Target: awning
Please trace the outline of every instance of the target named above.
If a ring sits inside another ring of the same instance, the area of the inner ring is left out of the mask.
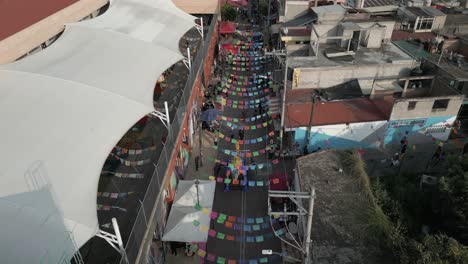
[[[208,237],[208,231],[210,224],[210,215],[214,197],[216,182],[214,181],[200,180],[198,186],[198,196],[195,181],[191,180],[187,180],[185,181],[179,181],[177,190],[162,239],[164,241],[195,242],[206,242]],[[196,209],[197,201],[197,196],[201,208]]]
[[[236,27],[236,25],[228,21],[222,21],[220,24],[220,33],[223,34],[230,34],[235,33]]]
[[[0,66],[0,118],[6,127],[0,131],[0,144],[4,150],[0,154],[3,166],[0,175],[3,183],[0,187],[0,255],[4,263],[57,263],[69,260],[80,247],[98,232],[96,198],[101,169],[110,151],[130,127],[144,116],[154,110],[152,96],[156,80],[169,66],[183,58],[178,50],[179,39],[194,25],[194,18],[177,9],[170,0],[114,0],[105,14],[92,20],[68,25],[64,33],[54,44],[43,51],[13,63]]]

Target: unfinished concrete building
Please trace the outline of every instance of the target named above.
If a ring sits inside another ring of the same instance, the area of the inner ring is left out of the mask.
[[[395,21],[388,17],[373,17],[367,14],[348,14],[344,7],[337,5],[311,8],[317,15],[317,20],[311,28],[310,44],[302,44],[286,45],[287,53],[294,55],[288,57],[288,63],[290,70],[289,80],[292,80],[292,89],[305,88],[324,88],[338,85],[357,78],[364,94],[369,94],[376,79],[407,76],[412,68],[416,66],[415,61],[404,52],[390,42]]]

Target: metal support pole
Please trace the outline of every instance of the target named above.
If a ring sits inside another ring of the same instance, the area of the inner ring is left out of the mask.
[[[283,140],[284,134],[284,124],[285,114],[286,102],[287,82],[288,65],[288,61],[286,47],[285,45],[285,58],[286,62],[285,65],[284,78],[284,82],[282,100],[281,119],[280,138],[280,149],[283,150],[283,146],[284,144]]]
[[[204,43],[204,30],[203,17],[200,17],[200,22],[201,20],[200,24],[201,22],[201,31],[202,43]]]
[[[439,57],[437,65],[439,65],[443,56],[444,50],[443,48],[441,51],[441,53]]]
[[[168,131],[170,131],[170,120],[169,109],[167,101],[164,102],[164,103],[166,115],[166,119],[167,127]]]
[[[145,226],[148,227],[148,221],[146,217],[146,212],[145,214],[144,206],[143,202],[139,199],[138,200],[141,205],[140,209],[142,210],[145,221]]]
[[[309,205],[309,211],[308,218],[306,235],[305,244],[306,259],[305,264],[311,264],[312,262],[311,253],[310,255],[311,233],[313,215],[313,211],[315,195],[315,189],[316,188],[312,187],[311,195]]]
[[[129,261],[124,247],[119,228],[116,218],[112,218],[112,223],[115,233],[120,252],[125,262],[125,263],[129,263]]]
[[[187,47],[187,60],[189,68],[189,71],[192,67],[191,62],[191,58],[190,47]]]

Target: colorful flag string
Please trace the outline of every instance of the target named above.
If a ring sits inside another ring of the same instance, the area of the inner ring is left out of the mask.
[[[131,194],[136,193],[134,192],[123,192],[119,193],[115,192],[98,192],[97,195],[97,197],[107,198],[116,199],[120,198],[124,198]]]
[[[132,161],[126,160],[115,154],[111,153],[111,155],[117,159],[123,164],[127,166],[136,166],[143,165],[151,163],[151,159],[147,159],[138,161]]]
[[[127,212],[127,210],[128,209],[117,206],[113,206],[107,205],[97,204],[97,210],[100,211],[109,211],[113,209],[118,210],[123,212]]]
[[[270,111],[269,111],[266,113],[247,118],[235,118],[223,116],[219,115],[217,119],[221,121],[236,122],[236,123],[241,122],[255,122],[266,117],[267,117],[271,116],[272,112]]]
[[[132,149],[124,148],[117,146],[115,146],[116,151],[119,153],[132,155],[136,155],[141,154],[147,152],[156,150],[158,148],[155,146],[151,146],[146,148],[140,149]]]
[[[138,179],[142,179],[144,178],[144,174],[140,173],[125,173],[117,172],[105,171],[101,171],[101,175],[104,174],[111,174],[115,176],[115,177],[124,178]]]

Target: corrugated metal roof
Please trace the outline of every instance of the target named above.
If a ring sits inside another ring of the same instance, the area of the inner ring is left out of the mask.
[[[6,1],[2,0],[0,3],[0,41],[24,29],[49,16],[69,6],[78,1],[79,0],[16,0]]]
[[[385,6],[396,5],[395,1],[393,0],[365,0],[364,5],[364,7],[372,7]]]

